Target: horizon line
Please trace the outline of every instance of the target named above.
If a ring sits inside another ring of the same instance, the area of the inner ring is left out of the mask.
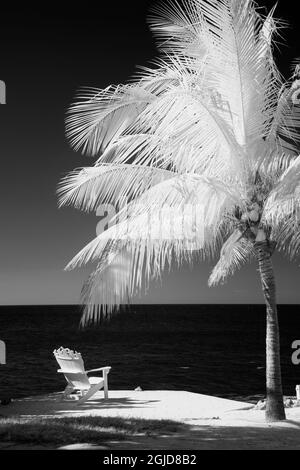
[[[207,303],[202,303],[149,303],[141,304],[143,303],[129,304],[121,304],[120,307],[151,306],[164,306],[162,305],[171,306],[177,305],[180,306],[189,306],[193,305],[197,306],[208,305],[258,305],[265,306],[265,302],[256,302],[252,303],[246,302],[238,303],[240,302],[232,303],[221,302],[211,303]],[[57,304],[0,304],[0,308],[3,307],[42,307],[40,306],[47,307],[57,307],[68,306],[84,308],[84,304],[62,303]],[[294,303],[277,303],[277,305],[300,305],[300,303],[296,302]]]

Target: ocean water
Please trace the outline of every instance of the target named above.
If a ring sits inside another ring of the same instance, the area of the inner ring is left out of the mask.
[[[63,390],[65,385],[65,378],[57,373],[58,366],[52,353],[54,349],[62,346],[81,351],[87,369],[110,365],[112,369],[109,375],[109,388],[114,389],[134,389],[139,386],[144,389],[183,390],[229,398],[255,402],[265,394],[265,309],[263,305],[140,305],[131,307],[131,311],[117,315],[108,324],[90,327],[84,330],[79,330],[80,311],[78,306],[48,306],[0,307],[0,338],[7,344],[7,365],[0,365],[0,397],[6,396],[14,398]],[[300,339],[300,318],[299,305],[282,305],[278,307],[281,333],[281,350],[283,385],[285,395],[295,395],[295,385],[300,383],[300,366],[292,365],[291,356],[293,352],[291,345],[295,339]]]

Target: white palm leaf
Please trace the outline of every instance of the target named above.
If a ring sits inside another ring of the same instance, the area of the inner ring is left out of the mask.
[[[163,51],[168,53],[194,57],[195,53],[197,57],[203,57],[206,52],[205,43],[203,36],[205,32],[203,25],[203,21],[199,21],[199,16],[201,16],[201,12],[195,2],[185,2],[181,5],[176,1],[165,1],[163,6],[159,4],[152,7],[151,13],[148,17],[151,28],[156,37],[159,48]]]
[[[164,43],[169,51],[170,46],[179,55],[187,56],[194,60],[194,68],[198,70],[202,63],[203,74],[199,83],[202,89],[210,91],[219,102],[219,106],[230,123],[238,143],[244,146],[250,143],[256,138],[267,135],[277,103],[278,91],[279,84],[275,66],[266,50],[270,51],[270,39],[276,27],[271,14],[267,17],[265,25],[257,13],[251,0],[221,0],[217,2],[208,2],[204,0],[195,0],[189,2],[185,2],[182,8],[176,1],[173,9],[173,2],[168,2],[166,9],[162,6],[160,13],[169,19],[169,24],[160,18],[156,20],[152,18],[153,28],[164,36]],[[196,52],[197,46],[200,51],[198,57]]]
[[[177,3],[169,6],[168,13],[174,8],[188,30],[193,29],[200,42],[204,41],[207,51],[204,57],[176,55],[165,59],[165,63],[170,65],[167,71],[162,64],[159,72],[153,70],[153,78],[151,82],[151,72],[147,71],[145,79],[134,85],[106,89],[85,101],[76,104],[71,108],[67,130],[76,148],[83,147],[93,154],[98,153],[125,133],[131,132],[131,125],[136,121],[136,117],[144,110],[149,116],[153,109],[149,104],[156,102],[156,97],[162,98],[156,106],[155,116],[159,119],[159,108],[163,111],[170,110],[170,120],[162,122],[156,131],[159,138],[168,125],[174,124],[178,119],[177,129],[182,121],[188,117],[190,125],[200,123],[194,133],[193,146],[199,160],[218,152],[228,156],[228,145],[232,139],[231,133],[240,145],[244,146],[255,138],[265,136],[277,97],[276,78],[269,60],[261,60],[270,39],[263,33],[263,25],[249,0],[242,3],[235,0],[224,0],[212,4],[202,0],[185,5],[188,13],[184,14]],[[181,131],[185,143],[189,141],[192,130],[186,126]],[[156,89],[154,83],[165,83],[166,97],[163,88]],[[273,27],[268,16],[268,35]],[[192,156],[192,168],[197,167]],[[229,125],[230,133],[222,121]],[[143,132],[147,131],[145,119]],[[200,127],[199,139],[195,139]],[[148,91],[153,89],[158,95]],[[142,130],[137,127],[137,134]],[[176,148],[175,141],[171,147]],[[207,138],[203,137],[207,130]],[[182,43],[181,35],[178,41]],[[172,91],[174,96],[170,101]],[[194,119],[199,115],[199,121]],[[216,144],[218,137],[221,141]]]
[[[287,217],[280,222],[273,226],[272,234],[272,238],[276,241],[278,250],[286,254],[290,259],[294,259],[300,255],[300,212],[295,216]]]
[[[109,144],[116,142],[122,136],[128,134],[132,124],[140,112],[158,95],[165,90],[166,83],[176,83],[179,78],[179,70],[175,75],[173,70],[156,71],[154,69],[151,74],[151,80],[147,79],[145,76],[136,83],[129,85],[110,86],[102,90],[93,88],[84,90],[78,95],[78,100],[72,104],[68,111],[68,115],[66,121],[66,131],[71,144],[76,151],[80,149],[84,152],[91,155],[97,155],[105,150]]]
[[[93,271],[84,285],[82,292],[82,302],[84,305],[84,313],[81,320],[82,327],[90,321],[96,322],[110,315],[119,304],[128,303],[130,298],[128,291],[132,274],[132,260],[129,254],[124,250],[119,252],[112,262],[104,269],[97,268]]]
[[[206,221],[205,212],[198,214],[193,211],[182,213],[167,211],[153,214],[149,221],[148,214],[143,213],[129,221],[129,226],[125,227],[125,223],[118,224],[118,235],[116,243],[111,242],[111,228],[98,237],[97,256],[98,264],[96,269],[86,283],[82,299],[84,306],[83,322],[96,321],[111,315],[117,307],[125,303],[135,295],[147,289],[151,280],[160,278],[163,271],[176,265],[179,267],[184,261],[191,265],[198,260],[202,260],[213,255],[223,242],[222,221],[203,227]],[[226,259],[227,271],[233,271],[233,266],[228,266],[230,262],[236,266],[246,260],[251,254],[250,245],[244,240],[234,248],[234,256],[230,255],[227,249],[222,251],[221,260]],[[190,252],[190,242],[197,251]],[[100,249],[99,238],[101,238],[102,246]]]
[[[176,86],[170,83],[163,93],[145,107],[129,130],[130,134],[121,136],[115,141],[109,144],[96,163],[125,163],[129,162],[141,165],[151,166],[155,165],[161,168],[175,168],[179,171],[202,171],[207,168],[214,170],[215,174],[222,178],[226,167],[228,173],[233,165],[237,179],[243,180],[243,151],[236,141],[230,128],[220,113],[214,102],[200,90],[193,89],[193,80],[185,80],[181,78],[181,82],[177,82]]]
[[[183,62],[181,60],[177,65],[171,59],[171,57],[163,58],[165,57],[161,57],[153,61],[157,68],[150,68],[146,66],[139,66],[135,77],[138,80],[139,86],[156,96],[162,96],[169,87],[173,87],[180,84],[183,78],[182,72],[182,66]],[[187,71],[186,77],[187,76],[191,79],[190,75]]]
[[[242,150],[235,140],[225,121],[218,114],[211,103],[205,102],[201,93],[192,92],[186,87],[182,86],[169,90],[146,107],[140,114],[133,128],[131,128],[132,135],[121,136],[115,141],[109,144],[98,159],[96,164],[107,163],[118,164],[131,163],[147,166],[158,166],[166,169],[171,167],[180,171],[202,171],[208,168],[213,169],[216,176],[223,177],[226,166],[233,166],[237,179],[243,180]]]
[[[265,183],[268,180],[272,182],[272,187],[276,185],[283,174],[290,166],[294,162],[297,157],[296,155],[292,155],[288,153],[281,153],[281,152],[276,145],[266,141],[263,141],[261,146],[255,150],[260,154],[260,158],[257,160],[257,164],[254,170],[258,172]]]
[[[233,275],[235,271],[255,256],[253,245],[249,240],[247,240],[239,230],[235,230],[222,247],[219,260],[212,271],[208,282],[209,286],[214,286],[220,283],[224,283],[229,275]]]
[[[123,304],[128,303],[132,296],[138,292],[141,293],[142,285],[147,286],[146,281],[146,276],[151,276],[147,269],[149,260],[151,257],[151,247],[146,243],[141,241],[137,245],[131,244],[129,250],[125,245],[116,252],[111,252],[108,263],[98,265],[85,284],[82,294],[81,300],[84,306],[84,313],[81,321],[83,325],[91,321],[95,322],[108,317]],[[161,255],[160,260],[161,265],[170,255],[170,244],[164,244],[160,241],[160,251]],[[152,278],[154,278],[155,264],[152,264]],[[164,256],[164,261],[161,260]]]
[[[82,300],[84,307],[83,323],[90,321],[96,321],[111,314],[121,305],[125,303],[136,294],[141,294],[143,288],[147,290],[150,280],[159,279],[163,271],[176,265],[179,267],[184,261],[192,265],[198,259],[203,259],[216,251],[217,241],[221,246],[222,240],[221,230],[213,232],[209,226],[203,231],[202,222],[193,214],[183,215],[176,213],[170,218],[170,212],[162,214],[153,215],[149,224],[147,215],[143,214],[133,221],[133,225],[129,222],[129,232],[132,237],[127,236],[124,240],[120,240],[120,235],[116,244],[111,244],[110,237],[103,241],[101,255],[99,251],[100,247],[98,243],[97,267],[85,285]],[[190,242],[197,251],[190,252]],[[148,231],[151,227],[151,237]]]
[[[169,87],[164,94],[148,105],[138,118],[134,127],[134,132],[145,132],[147,128],[155,138],[149,143],[154,147],[148,147],[147,161],[142,153],[137,157],[136,162],[157,162],[164,166],[172,165],[177,171],[202,172],[209,167],[215,170],[215,175],[220,177],[224,175],[225,166],[228,173],[233,167],[239,180],[244,180],[243,151],[235,139],[230,128],[218,111],[216,107],[201,91],[192,90],[189,83],[181,83],[177,87]]]
[[[82,301],[85,305],[83,321],[96,320],[111,314],[115,309],[134,295],[141,292],[143,287],[147,290],[150,280],[159,278],[164,270],[176,264],[180,266],[183,261],[191,264],[197,260],[213,256],[223,243],[224,227],[223,218],[218,219],[225,211],[210,211],[221,203],[220,199],[214,200],[212,191],[209,200],[213,202],[207,211],[192,205],[182,210],[182,201],[186,199],[186,192],[178,187],[179,197],[169,195],[169,201],[173,199],[173,208],[169,208],[166,204],[160,211],[161,199],[158,206],[138,206],[132,203],[130,218],[122,221],[101,234],[81,251],[69,264],[67,268],[71,269],[82,264],[97,261],[97,268],[86,284]],[[226,193],[227,205],[231,208],[231,199]],[[214,191],[222,192],[216,187]]]
[[[150,93],[136,85],[122,85],[118,86],[110,86],[103,90],[92,89],[81,93],[75,103],[70,107],[66,121],[66,131],[71,143],[75,150],[81,149],[84,152],[91,155],[96,155],[101,151],[106,148],[109,143],[117,139],[134,121],[139,113],[153,97]]]
[[[292,156],[299,154],[300,150],[300,136],[299,138],[300,130],[300,80],[295,79],[292,83],[289,82],[285,84],[281,90],[276,111],[274,115],[272,124],[268,138],[269,141],[273,139],[276,140],[280,151]]]
[[[282,175],[266,201],[262,217],[263,221],[271,225],[280,224],[283,220],[292,216],[298,217],[300,210],[300,155],[292,161],[292,162]]]
[[[145,192],[133,202],[129,203],[125,210],[129,212],[129,218],[125,219],[122,212],[116,216],[121,216],[121,222],[117,222],[107,230],[99,235],[81,250],[68,264],[67,269],[72,269],[83,264],[95,261],[102,256],[104,250],[110,241],[117,241],[128,242],[141,239],[150,241],[160,237],[165,240],[164,234],[167,229],[166,219],[159,216],[164,212],[170,211],[171,217],[177,211],[179,215],[187,213],[191,220],[192,215],[199,218],[197,224],[202,224],[203,230],[208,230],[210,239],[218,229],[221,219],[228,213],[232,213],[237,205],[241,205],[240,194],[236,187],[231,187],[223,182],[197,175],[181,175],[162,182]],[[172,245],[172,237],[168,231],[167,241]],[[159,231],[153,237],[153,231],[157,226]],[[178,242],[179,249],[184,249],[183,244]],[[188,230],[189,223],[187,218],[185,230]],[[184,219],[178,219],[182,224]],[[193,209],[191,214],[189,208]]]
[[[59,206],[72,205],[77,208],[88,211],[93,211],[102,203],[116,203],[122,200],[131,200],[137,197],[150,188],[167,179],[174,177],[175,173],[170,171],[158,168],[131,164],[101,164],[100,166],[80,168],[71,172],[61,180],[58,190],[59,200]]]
[[[71,144],[76,151],[80,149],[84,152],[91,155],[97,155],[105,150],[109,144],[115,142],[123,135],[128,134],[131,126],[137,116],[156,96],[165,91],[165,87],[169,83],[174,85],[180,78],[180,70],[174,71],[163,66],[157,70],[143,68],[144,72],[139,80],[129,85],[110,86],[104,89],[87,89],[78,94],[78,98],[69,109],[66,121],[66,131]],[[147,70],[150,74],[147,78]]]

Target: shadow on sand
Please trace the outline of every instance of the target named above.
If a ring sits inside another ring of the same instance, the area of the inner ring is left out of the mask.
[[[103,437],[103,433],[98,435],[95,427],[92,441],[86,441],[85,448],[90,449],[119,449],[166,450],[170,449],[199,450],[259,449],[263,450],[280,449],[300,449],[300,423],[291,419],[281,423],[269,425],[262,423],[242,423],[238,420],[227,422],[227,418],[221,419],[204,418],[182,423],[177,422],[174,431],[164,433],[158,428],[149,434],[126,432],[126,427],[121,440],[117,434]],[[31,397],[13,402],[9,405],[0,407],[0,417],[34,420],[38,418],[54,418],[58,417],[66,421],[77,418],[94,420],[105,418],[101,411],[113,409],[124,410],[154,408],[159,400],[136,399],[127,397],[91,400],[79,406],[75,401],[62,401],[62,393],[58,393],[45,396]],[[23,449],[28,448],[39,448],[31,444],[12,442],[7,448]],[[45,448],[60,448],[57,444],[45,443]],[[127,418],[123,415],[117,418],[125,423]],[[80,449],[80,433],[77,440]],[[160,420],[153,420],[159,423]]]
[[[9,405],[0,407],[0,417],[11,416],[13,415],[21,417],[30,416],[48,416],[78,414],[85,414],[89,412],[94,412],[112,409],[135,409],[148,407],[150,408],[155,406],[160,400],[136,400],[132,398],[126,397],[110,398],[106,400],[104,398],[91,399],[84,403],[79,405],[77,400],[67,399],[63,399],[62,393],[54,393],[50,395],[37,396],[24,398],[11,402]]]

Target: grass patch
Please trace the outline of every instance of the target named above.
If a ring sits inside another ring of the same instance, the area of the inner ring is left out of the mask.
[[[128,435],[133,436],[141,435],[154,437],[162,435],[167,435],[175,433],[184,427],[184,424],[166,420],[153,420],[135,419],[129,418],[85,416],[86,417],[77,417],[33,418],[27,419],[15,417],[3,418],[0,419],[0,442],[25,444],[60,445],[66,445],[81,442],[85,442],[97,444],[110,440],[124,440]]]

